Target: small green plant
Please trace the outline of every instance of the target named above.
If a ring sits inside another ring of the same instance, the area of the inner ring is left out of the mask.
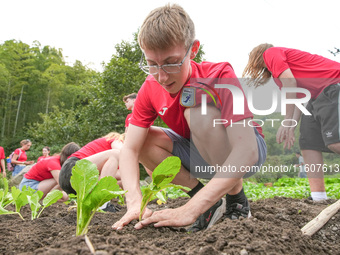
[[[171,187],[175,189],[191,190],[188,188],[180,185],[172,184],[171,183],[180,170],[181,165],[181,161],[178,157],[172,156],[162,161],[154,170],[152,176],[152,182],[147,186],[143,190],[143,196],[140,211],[139,220],[142,220],[142,215],[147,205],[152,199],[156,197],[160,200],[165,203],[167,198],[166,194],[164,189]]]
[[[29,204],[31,211],[31,220],[33,220],[38,217],[37,216],[38,210],[40,209],[41,205],[39,202],[43,195],[43,192],[39,190],[35,190],[30,187],[26,188],[26,186],[23,186],[22,191],[26,195],[28,204]]]
[[[20,212],[21,208],[27,204],[31,205],[30,206],[31,212],[31,221],[39,217],[44,209],[49,206],[57,202],[63,195],[60,190],[55,190],[47,194],[43,201],[43,206],[38,215],[38,212],[42,205],[39,202],[43,195],[43,191],[37,191],[29,187],[23,186],[22,190],[17,189],[14,185],[11,189],[11,194],[8,190],[8,182],[5,178],[4,183],[4,189],[0,189],[0,214],[18,214],[24,221],[24,219]],[[5,207],[11,203],[15,205],[16,211],[8,211]]]
[[[21,208],[27,204],[28,202],[27,196],[26,193],[18,189],[14,186],[12,186],[11,190],[13,201],[12,203],[14,203],[17,215],[18,214],[24,221],[24,219],[20,213]]]
[[[76,234],[77,236],[86,234],[88,231],[88,227],[97,209],[105,203],[116,197],[122,197],[126,191],[121,190],[118,184],[116,179],[110,176],[104,177],[98,181],[99,176],[99,172],[95,164],[85,159],[77,161],[76,165],[72,168],[71,184],[73,188],[77,194],[77,223]]]
[[[4,208],[5,207],[13,201],[12,194],[9,192],[7,191],[9,190],[8,185],[8,180],[6,178],[2,178],[3,188],[4,189],[0,189],[0,206]]]
[[[63,193],[59,190],[54,190],[50,192],[49,192],[43,200],[43,206],[38,215],[37,218],[39,218],[43,210],[51,205],[55,203],[60,199],[63,197]]]

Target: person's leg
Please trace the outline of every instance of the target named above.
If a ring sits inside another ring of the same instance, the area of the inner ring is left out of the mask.
[[[335,143],[331,144],[327,146],[328,148],[329,149],[334,152],[340,155],[340,143]]]
[[[324,180],[324,176],[323,171],[314,171],[318,168],[316,164],[323,164],[323,159],[322,152],[327,150],[322,136],[321,125],[319,119],[315,117],[316,113],[314,107],[315,102],[309,102],[307,106],[307,110],[313,114],[311,115],[301,115],[300,131],[299,144],[304,161],[306,174],[309,182],[311,193],[312,199],[315,200],[325,199],[327,198],[325,190]]]
[[[141,151],[140,161],[148,170],[149,175],[164,159],[170,156],[173,156],[172,151],[173,153],[173,142],[171,139],[161,128],[157,127],[151,126],[146,140]],[[198,180],[190,176],[190,172],[182,165],[180,171],[176,176],[172,182],[172,183],[188,187],[192,189],[198,185]]]
[[[44,194],[43,198],[44,197],[45,197],[47,193],[48,193],[57,185],[58,185],[57,181],[53,178],[49,178],[51,179],[46,179],[40,182],[38,186],[38,190],[42,191]]]
[[[187,121],[190,128],[192,141],[204,160],[211,165],[222,165],[225,161],[229,155],[231,151],[231,146],[227,135],[226,128],[222,125],[216,125],[214,128],[212,125],[214,119],[221,119],[221,114],[219,110],[215,107],[207,105],[207,114],[202,116],[201,112],[201,108],[199,107],[187,109],[185,111],[185,117]],[[237,180],[239,181],[235,181],[234,185],[231,190],[229,190],[228,194],[235,195],[239,193],[242,189],[242,179]]]
[[[325,191],[324,174],[321,168],[318,172],[316,167],[323,164],[323,158],[322,153],[321,151],[307,150],[302,150],[301,152],[304,159],[305,167],[310,187],[312,198],[314,200],[328,199]]]
[[[38,190],[42,191],[44,194],[42,198],[43,199],[49,193],[56,189],[62,191],[63,195],[63,197],[57,201],[60,202],[64,202],[68,200],[68,196],[66,192],[63,191],[57,182],[54,178],[49,178],[51,179],[46,179],[40,182],[38,186]]]
[[[90,156],[86,158],[84,158],[88,160],[95,164],[100,173],[99,179],[100,179],[106,176],[110,176],[115,177],[116,174],[118,170],[119,150],[115,149],[110,149],[112,150],[107,150]]]
[[[206,163],[212,166],[218,165],[221,166],[226,160],[231,152],[231,145],[229,141],[226,129],[223,125],[218,125],[214,127],[212,124],[215,119],[221,119],[221,112],[215,107],[207,106],[207,114],[202,116],[200,107],[185,109],[185,117],[191,130],[191,138],[193,143],[192,147],[196,147],[199,153]],[[210,208],[198,218],[194,224],[187,231],[194,232],[209,228],[224,216],[231,219],[238,219],[239,216],[248,217],[251,215],[248,201],[243,191],[242,178],[234,178],[233,185],[228,191],[226,199],[222,196],[217,203]],[[192,162],[193,164],[197,164],[196,162]],[[214,176],[210,176],[211,179]]]

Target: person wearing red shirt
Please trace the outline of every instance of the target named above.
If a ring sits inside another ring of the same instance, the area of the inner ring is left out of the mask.
[[[62,166],[59,177],[59,182],[60,186],[66,193],[71,194],[69,193],[76,194],[76,192],[71,185],[72,169],[76,162],[82,159],[86,159],[95,164],[96,164],[97,168],[99,171],[99,179],[107,176],[111,176],[117,179],[119,185],[122,186],[120,179],[120,174],[118,169],[119,165],[119,152],[123,145],[124,135],[114,132],[112,132],[103,137],[90,142],[84,146],[78,151],[69,156],[64,165]],[[114,212],[120,209],[109,202],[103,204],[100,208],[105,211]]]
[[[137,97],[137,93],[134,93],[127,95],[123,97],[123,102],[124,102],[127,109],[128,110],[132,111],[133,110],[135,101]],[[125,132],[126,134],[129,124],[130,120],[132,116],[132,113],[129,113],[126,118],[125,121]]]
[[[69,156],[81,148],[75,143],[71,142],[63,147],[59,155],[53,156],[40,161],[33,165],[31,169],[24,175],[22,180],[19,185],[19,189],[22,190],[23,186],[30,187],[35,190],[39,190],[44,193],[43,198],[50,192],[56,189],[61,190],[59,183],[59,175],[61,167]],[[59,201],[68,201],[68,195],[63,191],[63,198]]]
[[[15,150],[11,160],[12,165],[13,164],[15,164],[14,168],[12,172],[12,177],[13,177],[18,174],[28,165],[34,164],[34,161],[28,161],[26,151],[29,150],[32,144],[30,140],[29,139],[25,139],[20,142],[20,144],[22,147]]]
[[[38,158],[37,161],[38,162],[42,160],[50,157],[49,152],[50,154],[50,148],[47,146],[46,146],[42,149],[42,153],[43,155]]]
[[[331,60],[318,55],[295,49],[280,47],[275,47],[271,44],[261,44],[253,49],[249,55],[249,60],[243,74],[244,77],[249,76],[252,84],[256,87],[265,83],[272,77],[279,88],[302,88],[308,90],[312,96],[305,109],[312,115],[301,114],[300,108],[292,104],[287,104],[285,119],[299,121],[301,117],[299,145],[305,162],[305,168],[308,177],[313,200],[318,200],[327,199],[323,177],[323,171],[308,171],[309,168],[323,164],[323,159],[322,152],[334,152],[340,155],[340,134],[339,115],[340,67],[340,63]],[[295,130],[296,126],[290,125],[287,120],[286,127],[281,126],[277,133],[276,139],[278,143],[284,142],[284,147],[290,149],[294,143],[295,139]],[[304,96],[299,93],[287,93],[288,99],[295,99]]]
[[[3,177],[6,177],[5,161],[5,155],[4,148],[0,146],[0,174],[2,170]]]
[[[139,183],[139,161],[151,171],[166,158],[173,155],[181,158],[182,166],[172,183],[192,188],[188,193],[191,198],[186,204],[178,208],[152,212],[148,208],[144,211],[142,220],[134,227],[139,229],[153,222],[155,227],[168,226],[185,226],[194,223],[188,231],[199,231],[210,227],[224,215],[229,218],[236,219],[240,216],[246,217],[250,215],[249,204],[242,187],[242,178],[254,174],[243,172],[240,168],[263,165],[266,155],[266,146],[260,130],[250,126],[252,115],[247,106],[243,91],[230,64],[204,62],[200,64],[192,61],[198,52],[200,43],[195,37],[195,29],[192,20],[182,7],[170,4],[152,11],[145,20],[139,32],[138,41],[143,53],[139,68],[149,74],[138,93],[125,142],[120,154],[120,162],[121,176],[124,189],[129,191],[126,195],[127,213],[113,225],[113,229],[119,230],[138,217],[142,199]],[[233,167],[235,172],[218,172],[214,175],[197,173],[195,177],[212,178],[205,186],[190,174],[195,174],[196,167],[205,168],[217,165],[224,168]],[[150,126],[158,115],[168,125],[169,129]],[[234,102],[237,107],[233,107],[233,96],[230,90],[235,90],[243,103]],[[214,84],[221,84],[230,84],[230,88],[214,88]],[[223,120],[223,125],[212,125],[216,119]],[[207,103],[201,106],[202,97],[205,96]],[[207,114],[200,114],[204,107]],[[244,111],[238,112],[239,108]]]
[[[81,149],[69,156],[65,163],[62,167],[60,172],[59,181],[60,185],[63,190],[69,194],[71,193],[76,194],[75,190],[71,186],[70,180],[72,173],[72,169],[78,160],[85,159],[90,161],[95,164],[100,173],[99,177],[100,179],[106,176],[111,176],[117,179],[120,185],[120,177],[118,171],[118,165],[119,151],[123,145],[123,135],[115,132],[112,132],[103,137],[90,142],[81,148]]]

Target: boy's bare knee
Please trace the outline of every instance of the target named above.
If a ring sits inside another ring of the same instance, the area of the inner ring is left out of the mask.
[[[329,149],[334,152],[338,154],[340,154],[340,143],[333,143],[335,144],[331,144],[327,146],[328,148]]]

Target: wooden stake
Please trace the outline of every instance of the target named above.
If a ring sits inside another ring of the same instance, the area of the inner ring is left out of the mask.
[[[316,217],[304,226],[301,230],[304,235],[312,236],[315,233],[326,224],[331,217],[337,213],[337,212],[340,208],[340,200],[338,200],[338,201],[334,203],[326,208]]]

